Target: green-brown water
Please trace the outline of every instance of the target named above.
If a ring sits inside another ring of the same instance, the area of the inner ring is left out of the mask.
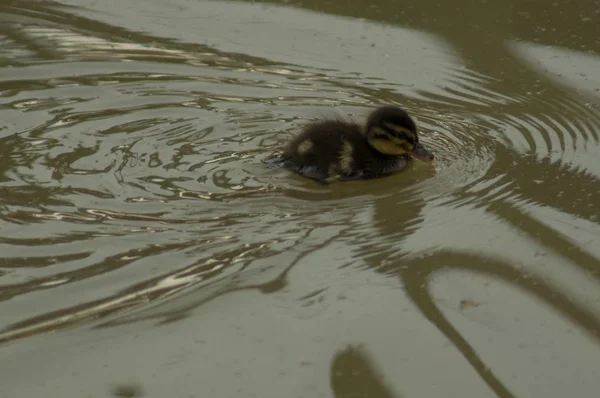
[[[89,0],[37,1],[19,0],[0,2],[0,398],[145,396],[150,397],[596,397],[600,388],[600,184],[600,2],[407,1],[255,2],[176,0],[93,1]],[[263,164],[304,124],[321,117],[351,118],[360,123],[374,105],[398,103],[414,115],[426,144],[438,157],[433,167],[415,162],[409,171],[384,179],[322,186],[282,170],[268,170]]]

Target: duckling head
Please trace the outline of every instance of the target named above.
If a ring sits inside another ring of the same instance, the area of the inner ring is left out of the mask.
[[[434,155],[422,145],[419,141],[416,125],[412,119],[403,109],[397,107],[388,106],[379,108],[371,113],[367,121],[366,130],[366,138],[371,147],[382,154],[394,156],[408,155],[414,158],[424,161],[429,162],[434,159]]]

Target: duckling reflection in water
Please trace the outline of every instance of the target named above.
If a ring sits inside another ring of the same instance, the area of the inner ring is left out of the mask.
[[[412,157],[429,163],[435,156],[420,143],[415,122],[402,108],[387,106],[374,110],[369,116],[364,130],[357,124],[339,121],[321,121],[308,126],[290,142],[281,156],[270,162],[271,166],[278,165],[296,172],[305,177],[326,183],[338,180],[350,180],[378,178],[405,169]]]

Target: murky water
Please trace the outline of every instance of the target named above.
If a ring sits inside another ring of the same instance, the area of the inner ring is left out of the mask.
[[[245,2],[174,0],[96,1],[86,0],[44,1],[14,0],[0,4],[0,397],[95,397],[118,396],[179,397],[596,397],[600,388],[600,139],[600,43],[597,32],[600,2],[402,2]],[[415,116],[424,142],[439,158],[434,166],[416,163],[407,171],[384,179],[323,185],[263,165],[304,124],[326,116],[360,121],[379,104],[399,104]]]

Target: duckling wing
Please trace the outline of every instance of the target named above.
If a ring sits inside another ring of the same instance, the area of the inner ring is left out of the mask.
[[[352,154],[353,143],[350,141],[364,140],[359,128],[355,125],[333,121],[324,121],[309,126],[291,141],[282,155],[285,160],[285,167],[295,171],[304,177],[316,180],[327,180],[336,178],[338,174],[351,174],[353,161]]]
[[[328,174],[320,168],[316,166],[307,166],[297,169],[298,173],[303,176],[320,182],[324,181],[328,179]]]
[[[281,167],[295,172],[307,178],[316,180],[320,182],[326,180],[328,177],[327,173],[319,167],[315,165],[306,165],[300,166],[293,161],[284,158],[280,156],[278,156],[269,160],[266,165],[267,168],[272,168]]]

